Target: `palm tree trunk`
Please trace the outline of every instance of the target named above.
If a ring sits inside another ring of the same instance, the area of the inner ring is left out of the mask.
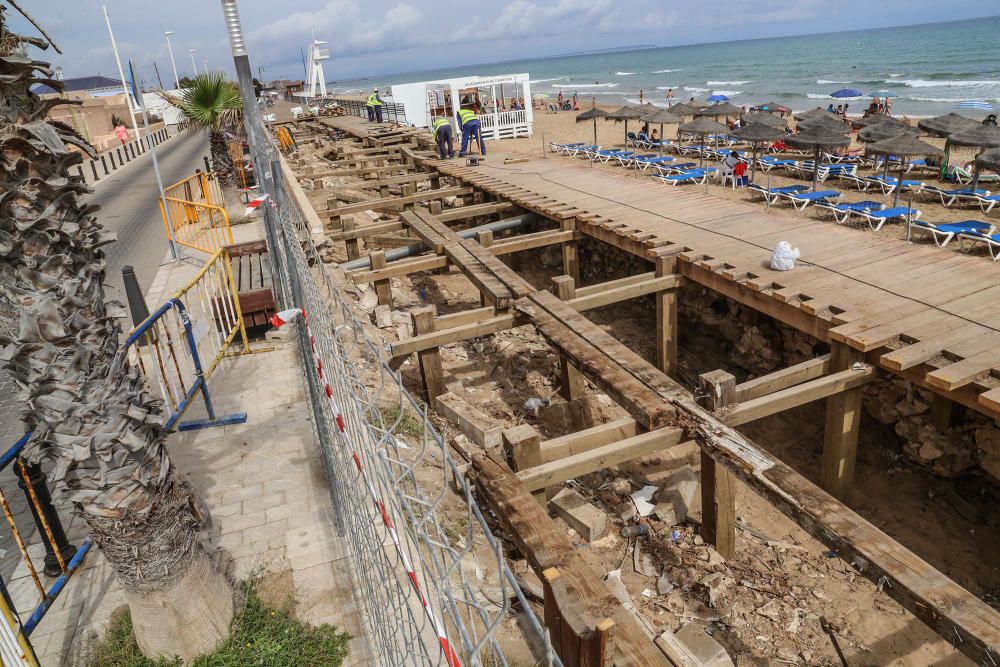
[[[98,208],[78,200],[91,191],[80,177],[70,175],[70,168],[82,162],[82,153],[69,150],[72,143],[92,155],[94,150],[69,127],[45,123],[46,114],[57,102],[41,100],[28,89],[40,81],[58,87],[47,64],[17,56],[14,49],[30,40],[8,32],[0,6],[0,90],[7,111],[0,116],[0,187],[6,194],[0,201],[0,317],[9,318],[11,334],[0,333],[0,361],[15,379],[24,427],[36,433],[24,451],[31,462],[48,462],[58,495],[70,501],[89,525],[94,540],[113,568],[129,599],[139,644],[148,655],[189,658],[213,649],[225,636],[233,611],[232,590],[222,574],[209,563],[197,535],[210,518],[193,489],[177,473],[166,453],[161,399],[150,393],[137,369],[129,366],[124,349],[119,347],[121,306],[104,300],[105,259],[102,247],[115,239],[93,217]],[[173,607],[144,604],[149,601],[172,601]],[[44,48],[46,43],[32,38],[31,43]]]
[[[235,171],[228,143],[223,133],[215,130],[210,130],[210,150],[212,157],[213,168],[218,176],[220,181],[224,185],[232,185],[235,181]]]

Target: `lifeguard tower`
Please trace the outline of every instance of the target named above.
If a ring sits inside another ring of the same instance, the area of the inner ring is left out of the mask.
[[[310,59],[308,69],[308,90],[306,96],[311,99],[318,96],[325,97],[327,92],[323,67],[323,61],[328,60],[330,56],[329,49],[323,48],[328,42],[314,39],[310,47]]]

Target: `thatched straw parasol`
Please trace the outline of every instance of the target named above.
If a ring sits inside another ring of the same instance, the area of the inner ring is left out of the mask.
[[[771,114],[782,114],[787,111],[789,111],[788,107],[779,104],[775,102],[767,102],[756,106],[756,108]]]
[[[645,112],[635,107],[628,106],[624,106],[619,109],[612,112],[607,113],[605,117],[612,120],[619,121],[624,120],[625,124],[625,135],[626,145],[627,147],[628,133],[628,121],[631,119],[637,119],[646,114]]]
[[[797,122],[797,129],[802,130],[807,130],[816,127],[821,127],[829,130],[833,132],[843,133],[847,133],[850,128],[839,116],[829,115],[823,116],[818,116]]]
[[[978,155],[975,161],[977,168],[990,170],[1000,172],[1000,149],[991,149]]]
[[[851,119],[852,126],[856,129],[861,129],[876,124],[886,124],[905,127],[910,127],[902,121],[890,116],[883,114],[875,114],[867,117]]]
[[[785,136],[785,131],[762,123],[751,123],[730,132],[730,136],[751,145],[752,149],[753,157],[751,164],[751,184],[755,181],[756,164],[757,156],[760,144],[768,142],[774,141]]]
[[[811,148],[815,150],[814,161],[813,192],[817,190],[818,176],[818,169],[820,162],[820,154],[823,149],[845,147],[850,144],[850,139],[842,133],[818,125],[811,128],[786,137],[785,141],[791,146],[799,148]],[[843,126],[843,133],[848,129]]]
[[[950,150],[951,146],[950,135],[959,132],[975,128],[979,123],[967,117],[952,112],[943,115],[925,119],[918,121],[918,128],[941,137],[945,137],[944,157],[941,164],[939,179],[944,179],[947,173],[950,160]]]
[[[1000,147],[1000,127],[978,124],[975,127],[948,135],[951,145],[976,147],[987,149]],[[980,173],[977,165],[970,188],[974,191],[978,184]]]
[[[723,102],[706,107],[695,113],[695,117],[719,117],[738,116],[741,112],[740,108],[728,102]]]
[[[645,123],[660,124],[660,138],[659,153],[662,155],[663,140],[664,136],[663,125],[668,124],[677,124],[681,123],[683,119],[666,109],[661,109],[657,108],[655,112],[640,118]]]
[[[904,132],[869,145],[866,149],[868,153],[885,156],[887,165],[889,156],[898,156],[900,161],[900,169],[897,187],[895,188],[894,207],[898,205],[899,196],[909,158],[913,156],[923,156],[940,155],[943,151],[921,140],[913,133]],[[874,126],[865,130],[874,129],[879,126]]]
[[[896,124],[884,122],[870,125],[861,130],[858,135],[859,139],[868,144],[872,144],[899,136],[916,136],[920,133],[918,129],[902,124]],[[883,174],[887,176],[889,169],[889,161],[887,157],[884,161],[884,169]]]
[[[603,110],[596,107],[592,107],[576,116],[576,123],[588,121],[593,119],[594,145],[597,145],[597,119],[600,118],[606,117],[607,113]]]
[[[669,111],[678,116],[685,117],[694,117],[701,109],[701,107],[685,103],[679,103],[669,107]]]
[[[698,136],[702,145],[704,144],[704,138],[708,135],[714,135],[727,134],[729,131],[728,127],[717,122],[704,117],[699,117],[693,121],[685,123],[679,124],[679,132]],[[704,150],[700,152],[700,167],[704,162]]]
[[[837,114],[825,110],[817,106],[816,108],[794,115],[795,119],[800,121],[820,117],[825,117],[840,118]]]
[[[755,123],[767,125],[771,127],[784,130],[787,126],[787,122],[782,116],[766,112],[751,112],[746,114],[742,117],[743,121],[749,124]]]

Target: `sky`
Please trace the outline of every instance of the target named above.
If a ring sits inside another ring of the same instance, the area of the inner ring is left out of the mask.
[[[904,25],[996,15],[996,0],[878,0],[714,0],[705,3],[688,0],[497,0],[492,3],[473,3],[463,0],[242,0],[238,2],[253,69],[266,80],[304,77],[299,49],[315,38],[328,41],[332,59],[324,67],[329,80],[434,69],[633,45],[667,46]],[[178,76],[192,75],[191,48],[198,68],[234,72],[219,0],[105,0],[122,58],[134,59],[138,78],[149,88],[158,86],[154,63],[165,88],[174,79],[164,31],[174,30],[171,40]],[[21,4],[43,26],[63,52],[63,56],[50,51],[43,57],[62,67],[66,78],[96,74],[118,75],[100,0],[22,0]],[[7,11],[11,27],[22,33],[38,34],[11,10]]]

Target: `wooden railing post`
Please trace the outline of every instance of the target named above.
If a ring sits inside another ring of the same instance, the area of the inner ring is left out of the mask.
[[[387,305],[392,307],[392,297],[390,281],[388,278],[374,281],[374,284],[379,305]],[[369,253],[371,268],[373,270],[386,269],[387,263],[384,250],[374,250]]]
[[[586,385],[584,375],[570,363],[565,355],[560,354],[561,379],[560,393],[569,404],[572,424],[575,429],[590,428],[592,422],[586,400]],[[565,301],[575,298],[576,294],[574,280],[570,275],[557,276],[552,279],[555,294],[560,300]]]
[[[677,289],[673,288],[664,290],[656,294],[656,333],[657,367],[666,374],[672,377],[676,375],[678,359]],[[656,262],[656,276],[660,277],[676,273],[677,257],[659,257]]]
[[[832,395],[827,399],[821,479],[821,486],[837,499],[844,500],[848,494],[853,483],[861,414],[862,386]],[[831,346],[830,371],[834,373],[851,368],[856,361],[864,361],[864,353],[843,343],[833,342]]]
[[[735,482],[730,472],[702,449],[701,456],[702,536],[717,552],[725,558],[731,558],[735,553]],[[707,395],[705,401],[708,408],[714,412],[735,404],[736,390],[736,377],[720,369],[699,375],[700,389]]]
[[[434,406],[434,399],[445,392],[443,370],[438,347],[417,352],[421,378],[425,392],[427,404],[432,407]],[[433,332],[435,328],[434,320],[435,316],[435,310],[432,306],[411,309],[411,315],[416,335]]]

